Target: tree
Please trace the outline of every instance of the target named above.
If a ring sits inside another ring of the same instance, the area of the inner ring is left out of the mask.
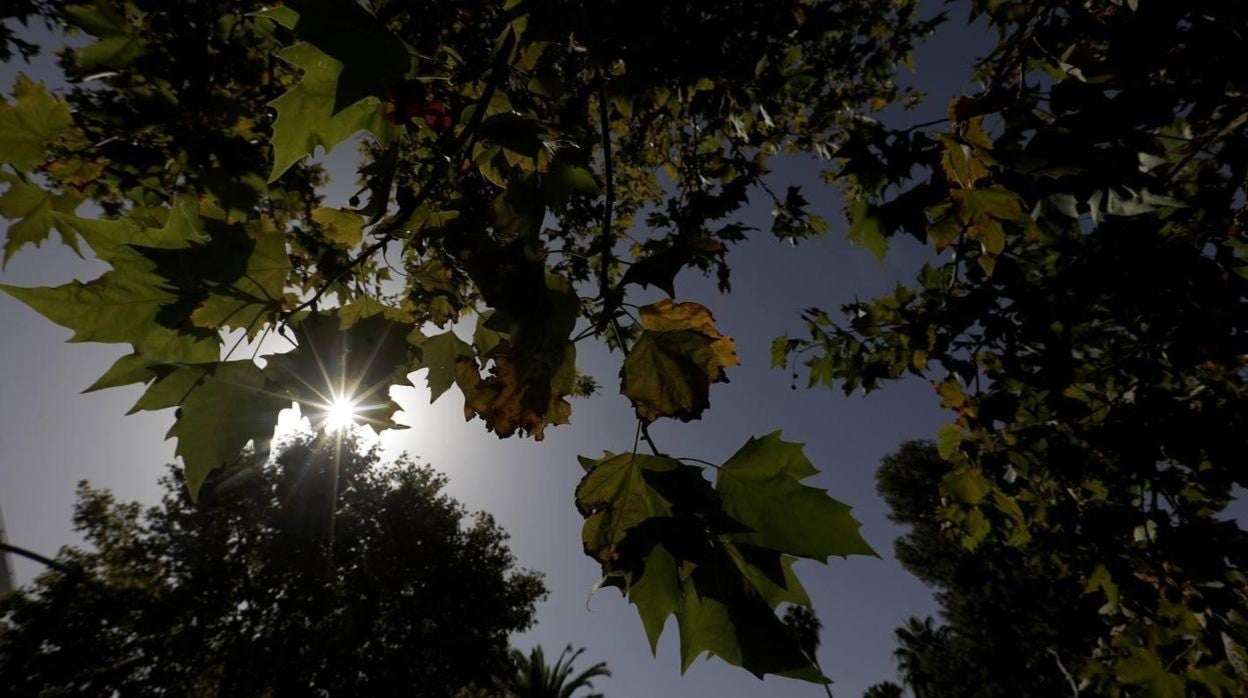
[[[499,436],[532,436],[569,421],[573,398],[593,392],[597,384],[576,371],[576,342],[595,338],[621,354],[620,393],[634,405],[638,421],[620,428],[648,450],[587,459],[575,503],[585,516],[584,549],[638,609],[652,646],[671,615],[679,625],[683,667],[705,652],[762,674],[827,681],[774,612],[782,603],[811,604],[791,569],[794,559],[871,554],[846,506],[802,482],[818,472],[795,445],[773,433],[749,439],[710,484],[699,461],[665,454],[647,429],[657,419],[697,420],[739,358],[705,305],[675,298],[677,277],[687,268],[714,275],[723,291],[731,285],[726,253],[753,230],[731,219],[752,194],[773,202],[775,237],[794,242],[827,230],[797,186],[778,193],[768,180],[770,160],[784,152],[826,156],[875,112],[915,97],[894,82],[895,70],[937,22],[917,19],[917,0],[743,0],[712,5],[611,0],[444,2],[293,0],[268,8],[253,0],[200,0],[174,5],[156,0],[49,1],[24,10],[84,36],[85,44],[62,49],[61,65],[73,84],[63,98],[22,77],[0,113],[0,159],[11,168],[0,214],[11,220],[4,258],[57,232],[66,244],[87,249],[112,269],[91,283],[3,290],[75,333],[73,340],[128,344],[133,350],[92,387],[146,384],[138,410],[178,408],[172,430],[191,494],[250,443],[263,452],[279,411],[297,401],[311,414],[347,402],[378,429],[396,427],[386,390],[422,369],[434,400],[455,386],[468,416]],[[315,191],[320,175],[304,158],[363,132],[362,187],[347,208],[323,207]],[[223,333],[254,339],[280,335],[298,346],[260,364],[223,350]],[[628,301],[650,287],[670,297],[635,309]],[[471,343],[456,335],[449,323],[476,316]]]
[[[507,685],[507,695],[516,698],[572,698],[582,689],[593,690],[593,678],[612,676],[605,662],[600,662],[572,677],[572,664],[585,650],[581,648],[574,651],[569,644],[562,652],[553,667],[547,664],[541,646],[536,646],[526,655],[518,650],[511,651],[515,671]],[[580,694],[580,698],[604,698],[602,693]]]
[[[913,618],[896,630],[898,667],[902,678],[918,698],[949,696],[1052,696],[1072,693],[1070,667],[1079,667],[1093,653],[1098,638],[1110,631],[1110,619],[1097,612],[1102,603],[1068,580],[1035,577],[1026,561],[1039,550],[1024,551],[989,540],[971,549],[947,534],[939,515],[941,481],[956,468],[941,457],[933,443],[909,441],[883,460],[877,475],[879,491],[891,510],[890,519],[910,528],[895,544],[895,556],[908,571],[935,588],[943,622]],[[1056,558],[1068,554],[1063,548],[1043,551]]]
[[[1239,61],[1248,35],[1248,7],[1242,3],[1121,1],[1019,2],[976,0],[970,7],[1000,32],[997,47],[975,70],[983,91],[952,100],[947,130],[898,129],[863,121],[829,176],[843,185],[855,234],[883,246],[901,232],[931,244],[940,257],[892,295],[846,305],[844,322],[817,308],[808,312],[808,338],[776,340],[774,359],[779,366],[800,355],[813,385],[868,391],[909,373],[930,380],[953,421],[937,433],[938,455],[950,464],[924,506],[931,521],[966,549],[995,558],[990,567],[1015,573],[986,589],[1013,595],[1024,577],[1042,581],[1042,591],[1074,610],[1095,603],[1103,617],[1090,647],[1081,636],[1061,662],[1086,690],[1107,695],[1241,695],[1248,680],[1248,535],[1224,513],[1235,486],[1245,486],[1248,331],[1248,266],[1242,189],[1248,173],[1248,107]],[[1008,642],[1010,626],[993,630]]]
[[[347,438],[293,442],[269,465],[251,460],[211,474],[197,503],[191,501],[178,469],[163,480],[166,493],[161,505],[144,511],[137,503],[118,502],[110,493],[80,484],[74,523],[91,547],[62,550],[56,561],[74,574],[52,571],[0,603],[0,670],[8,695],[245,696],[446,696],[473,684],[484,685],[509,671],[508,635],[533,624],[535,603],[546,593],[539,575],[518,569],[506,545],[507,535],[487,514],[470,515],[443,492],[445,477],[404,457],[383,465],[375,449],[363,449]]]

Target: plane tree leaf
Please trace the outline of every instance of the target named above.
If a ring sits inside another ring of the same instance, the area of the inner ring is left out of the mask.
[[[254,339],[266,322],[276,322],[278,313],[283,307],[285,285],[291,270],[291,266],[283,235],[268,218],[262,218],[243,227],[231,225],[234,244],[242,248],[235,256],[246,260],[244,269],[231,279],[227,278],[211,286],[209,294],[191,314],[192,321],[196,326],[215,329],[243,329]]]
[[[709,310],[697,303],[677,303],[664,299],[641,309],[640,322],[643,329],[621,369],[621,393],[631,400],[639,418],[650,422],[662,417],[672,417],[687,421],[698,418],[709,405],[710,384],[727,380],[724,369],[739,364],[733,340],[717,330]]]
[[[292,399],[278,391],[279,386],[250,360],[188,366],[162,365],[155,370],[158,376],[132,411],[177,408],[175,424],[168,431],[167,438],[177,438],[176,454],[184,460],[186,485],[194,498],[209,472],[238,458],[248,443],[253,443],[258,454],[267,452],[280,411],[291,406]]]
[[[584,552],[602,564],[605,585],[618,587],[637,608],[653,651],[669,617],[675,616],[680,636],[682,670],[703,654],[717,656],[761,676],[770,673],[817,682],[827,681],[774,611],[784,602],[809,606],[812,601],[792,568],[799,557],[825,561],[829,555],[874,554],[857,533],[859,524],[849,516],[849,508],[829,498],[825,492],[799,483],[817,472],[802,453],[800,445],[781,441],[778,432],[749,441],[718,470],[714,488],[698,469],[670,456],[607,453],[600,459],[580,458],[586,473],[576,491],[577,506],[585,518],[583,533]]]
[[[325,207],[319,207],[312,212],[312,219],[322,225],[327,238],[341,245],[349,248],[358,245],[363,239],[363,230],[364,219],[358,214],[340,209]]]
[[[803,453],[801,444],[783,441],[778,431],[762,437],[749,439],[717,472],[716,488],[723,500],[726,513],[749,528],[751,532],[735,534],[733,540],[796,556],[826,561],[829,556],[876,555],[859,533],[860,524],[850,515],[850,507],[829,497],[826,491],[801,483],[818,472]]]
[[[278,114],[273,126],[274,161],[269,180],[274,181],[305,156],[315,153],[318,146],[328,151],[356,133],[367,131],[382,145],[389,145],[403,130],[387,119],[384,98],[386,82],[400,79],[408,70],[410,58],[404,45],[362,7],[354,3],[335,3],[324,0],[306,0],[262,14],[293,29],[300,42],[278,51],[277,56],[302,71],[302,77],[296,85],[270,104]],[[341,31],[344,21],[350,21],[351,31]]]
[[[75,281],[56,287],[22,288],[4,285],[0,288],[54,322],[75,331],[70,342],[129,343],[146,361],[199,363],[219,359],[219,338],[216,333],[192,326],[177,314],[168,311],[182,299],[176,292],[169,289],[157,263],[142,253],[141,249],[188,249],[200,232],[185,218],[181,208],[175,207],[162,228],[151,229],[129,219],[110,220],[66,219],[100,259],[113,267],[94,281],[84,283]]]
[[[48,238],[53,228],[57,230],[63,242],[76,252],[80,253],[77,236],[71,223],[72,215],[82,202],[82,196],[72,191],[58,194],[46,191],[32,183],[5,174],[0,180],[8,182],[9,187],[0,198],[0,216],[14,222],[8,225],[3,250],[3,262],[5,266],[18,250],[27,245],[39,245]],[[4,148],[0,143],[0,152]]]
[[[12,165],[19,170],[27,171],[32,170],[43,164],[47,146],[71,126],[69,107],[65,102],[52,96],[41,82],[37,83],[24,74],[19,74],[13,87],[11,101],[0,101],[0,163]]]
[[[430,402],[435,401],[455,383],[456,362],[461,357],[471,358],[474,354],[472,346],[461,340],[452,330],[423,339],[416,347],[417,358],[413,365],[413,370],[427,369],[426,381],[430,392]]]

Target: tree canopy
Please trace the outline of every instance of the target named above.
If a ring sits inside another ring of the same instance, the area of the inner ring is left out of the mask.
[[[893,294],[844,306],[844,321],[816,308],[807,312],[809,337],[776,341],[774,359],[804,362],[811,384],[868,391],[910,373],[931,380],[952,421],[937,434],[938,454],[952,465],[927,505],[938,523],[969,551],[984,547],[1039,580],[1073,609],[1094,600],[1105,617],[1089,653],[1079,644],[1068,667],[1083,686],[1107,695],[1242,694],[1247,681],[1248,535],[1223,511],[1245,479],[1248,402],[1248,264],[1244,234],[1244,189],[1248,168],[1248,110],[1240,61],[1248,34],[1248,5],[1218,2],[992,2],[971,3],[1000,34],[998,45],[976,70],[984,91],[951,101],[947,131],[898,130],[866,122],[840,153],[838,174],[857,230],[879,236],[912,235],[945,254]]]
[[[163,479],[165,497],[159,506],[146,508],[81,483],[73,522],[90,547],[62,549],[56,569],[0,602],[0,671],[7,695],[244,696],[449,696],[466,687],[491,685],[510,674],[509,635],[532,626],[536,604],[546,593],[540,575],[516,568],[504,531],[486,514],[471,515],[442,491],[446,477],[405,457],[382,464],[376,449],[363,449],[350,440],[303,438],[267,464],[251,460],[210,474],[196,503],[191,500],[178,469]]]
[[[634,429],[649,451],[586,457],[575,503],[585,517],[585,552],[602,564],[605,584],[619,587],[637,607],[652,645],[672,615],[681,635],[682,667],[706,652],[753,671],[826,681],[774,612],[781,603],[811,603],[791,569],[794,559],[871,553],[847,507],[803,482],[817,472],[796,445],[773,433],[748,440],[711,483],[696,466],[665,453],[647,431],[655,419],[697,420],[738,359],[732,338],[717,327],[708,306],[676,296],[676,278],[686,267],[715,275],[721,290],[731,285],[726,253],[753,231],[731,219],[752,194],[774,200],[774,236],[794,242],[827,229],[796,187],[777,194],[766,181],[772,157],[785,153],[826,154],[865,114],[911,98],[893,76],[932,23],[918,20],[916,0],[683,4],[659,2],[429,2],[294,0],[273,7],[246,0],[203,0],[175,5],[151,0],[50,3],[28,9],[85,39],[59,55],[71,88],[61,96],[22,76],[0,115],[0,157],[9,167],[0,213],[11,220],[4,259],[51,235],[111,265],[101,278],[54,287],[2,289],[75,333],[72,340],[126,343],[133,349],[91,388],[148,384],[136,410],[178,409],[172,429],[191,494],[250,443],[263,452],[280,410],[297,401],[312,414],[345,400],[378,429],[397,427],[387,389],[423,369],[433,399],[456,386],[468,416],[499,436],[532,436],[569,421],[572,398],[594,392],[597,383],[577,372],[576,342],[595,338],[622,355],[619,392],[637,409]],[[362,134],[361,188],[348,209],[321,206],[316,188],[323,174],[304,159]],[[222,343],[231,331],[243,339],[286,338],[294,348],[253,362]],[[629,295],[652,287],[672,297],[637,308]],[[456,335],[450,323],[476,316],[471,342]]]
[[[967,0],[959,4],[1000,36],[974,73],[981,90],[952,100],[945,122],[894,127],[886,111],[918,100],[894,78],[942,18],[921,18],[916,0],[734,0],[729,2],[292,0],[270,7],[246,0],[41,2],[14,10],[83,35],[59,60],[72,85],[62,96],[23,76],[0,109],[5,261],[52,235],[111,266],[100,279],[47,288],[2,288],[84,340],[128,344],[132,350],[92,387],[146,384],[136,410],[178,408],[172,429],[191,494],[250,443],[263,452],[279,411],[295,401],[314,413],[348,400],[378,429],[399,427],[387,390],[422,369],[433,400],[456,388],[467,416],[498,436],[535,438],[569,422],[575,399],[600,389],[576,368],[578,342],[599,341],[620,355],[619,392],[636,410],[633,450],[580,459],[586,472],[575,492],[586,552],[636,607],[653,648],[669,617],[677,618],[682,668],[707,653],[753,672],[827,681],[776,609],[811,602],[792,570],[793,561],[871,553],[847,507],[806,482],[818,472],[800,448],[764,426],[723,464],[667,454],[648,432],[655,420],[698,420],[740,361],[732,338],[714,321],[711,299],[685,299],[676,288],[694,270],[730,290],[729,250],[757,233],[798,244],[829,229],[801,189],[772,187],[775,159],[800,153],[825,163],[824,179],[845,197],[850,239],[883,257],[899,233],[929,245],[933,260],[891,295],[846,305],[843,320],[815,306],[806,312],[806,335],[776,339],[774,365],[806,367],[810,385],[869,391],[909,374],[931,381],[952,422],[937,434],[937,454],[951,465],[926,503],[943,534],[968,551],[994,550],[1074,604],[1098,602],[1099,630],[1066,664],[1082,686],[1113,695],[1238,692],[1248,675],[1244,532],[1222,513],[1244,479],[1248,245],[1243,238],[1248,112],[1243,68],[1248,6],[1216,0]],[[316,192],[324,174],[305,157],[352,140],[361,143],[360,189],[347,208],[325,207]],[[752,196],[772,202],[770,231],[753,230],[735,216]],[[294,347],[256,361],[235,354],[243,341],[278,336]],[[3,34],[5,52],[25,49]]]

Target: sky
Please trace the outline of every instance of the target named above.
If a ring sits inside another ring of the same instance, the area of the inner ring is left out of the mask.
[[[730,371],[731,383],[713,386],[710,409],[699,423],[655,423],[651,434],[666,452],[721,463],[750,437],[782,429],[785,439],[806,443],[806,454],[822,473],[811,482],[853,507],[865,538],[882,555],[797,564],[825,628],[819,658],[836,696],[859,696],[868,685],[894,677],[892,630],[909,616],[935,613],[930,591],[901,568],[892,555],[892,542],[903,530],[887,521],[887,509],[875,490],[874,473],[879,460],[907,439],[930,438],[947,418],[938,407],[931,384],[909,378],[866,397],[821,389],[793,391],[788,372],[769,369],[768,344],[779,334],[801,335],[800,310],[815,305],[834,311],[843,303],[880,294],[908,278],[931,253],[912,240],[896,239],[884,263],[847,242],[839,194],[818,180],[819,163],[797,157],[776,162],[772,188],[803,184],[815,210],[833,223],[829,235],[794,247],[762,234],[732,251],[733,293],[724,297],[694,271],[677,279],[677,300],[694,300],[712,308],[719,328],[735,338],[743,366]],[[383,436],[386,453],[407,452],[450,476],[449,493],[472,509],[489,511],[511,535],[511,548],[521,566],[543,572],[551,595],[539,606],[537,627],[512,639],[519,649],[541,644],[554,653],[567,643],[588,648],[582,662],[607,661],[615,676],[595,683],[610,698],[713,695],[718,698],[823,696],[819,686],[773,677],[763,681],[718,660],[699,661],[681,676],[675,620],[670,620],[654,657],[635,611],[613,588],[589,596],[600,575],[597,563],[583,555],[573,491],[582,473],[575,456],[630,450],[636,423],[627,399],[615,394],[619,357],[581,341],[578,365],[607,389],[600,396],[575,402],[571,425],[548,429],[544,441],[496,438],[478,421],[464,422],[461,397],[453,389],[431,406],[421,373],[412,376],[417,387],[396,388],[392,394],[405,411],[398,419],[412,428]],[[171,411],[123,416],[142,391],[135,387],[79,394],[128,349],[120,345],[64,343],[70,334],[10,297],[0,296],[0,506],[11,543],[45,554],[79,542],[70,523],[75,483],[84,479],[125,499],[154,503],[159,495],[157,479],[173,459],[174,442],[162,440],[173,419]],[[899,127],[941,117],[950,98],[968,91],[969,66],[992,45],[986,29],[968,24],[962,7],[917,54],[916,69],[901,78],[931,94],[919,110],[890,117]],[[51,285],[94,278],[106,267],[52,243],[26,249],[0,275],[0,284]],[[335,179],[326,193],[330,204],[344,204],[353,180],[354,149],[345,144],[323,159]],[[57,85],[57,71],[46,54],[32,64],[0,64],[0,86],[8,87],[19,71]],[[768,229],[770,208],[757,197],[741,214],[742,222]],[[27,583],[42,569],[20,558],[13,563],[18,583]],[[929,15],[943,4],[924,0]],[[644,304],[658,297],[639,296],[631,301]]]

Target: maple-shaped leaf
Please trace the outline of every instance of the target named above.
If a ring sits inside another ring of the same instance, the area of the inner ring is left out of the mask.
[[[53,227],[57,230],[64,244],[80,254],[77,237],[72,224],[73,214],[83,200],[82,196],[72,191],[56,194],[44,190],[38,186],[10,175],[0,174],[0,180],[8,183],[9,187],[0,198],[0,216],[14,222],[7,227],[6,238],[3,249],[4,266],[20,248],[29,244],[37,246],[47,239]]]
[[[411,314],[403,309],[388,304],[370,295],[362,295],[337,308],[337,312],[339,319],[339,329],[346,330],[362,320],[378,315],[391,320],[405,322],[412,322]]]
[[[733,537],[750,530],[727,515],[719,496],[699,470],[672,457],[608,453],[599,459],[579,459],[587,472],[576,490],[577,507],[586,518],[583,530],[584,551],[603,565],[604,583],[619,587],[637,608],[653,652],[668,618],[675,616],[680,634],[683,669],[704,652],[746,668],[757,674],[776,673],[817,682],[826,681],[802,651],[773,610],[781,603],[810,604],[810,599],[791,569],[794,558],[770,549],[730,542]]]
[[[412,362],[405,324],[377,315],[363,319],[344,330],[335,311],[305,314],[292,320],[291,324],[298,346],[285,354],[266,355],[266,375],[302,406],[304,414],[313,416],[327,412],[335,403],[344,402],[352,404],[355,416],[378,431],[389,428],[402,428],[392,420],[399,406],[389,399],[389,387],[406,383]]]
[[[287,254],[284,235],[274,227],[271,219],[265,217],[242,226],[214,226],[213,242],[229,237],[228,251],[237,259],[245,260],[245,266],[216,279],[205,272],[204,278],[213,282],[208,295],[191,314],[191,320],[196,326],[214,329],[243,329],[253,339],[263,326],[263,320],[274,321],[283,304],[285,285],[291,270],[290,258]]]
[[[167,311],[183,298],[168,287],[166,278],[159,273],[159,265],[139,250],[186,250],[193,242],[204,239],[196,217],[181,203],[167,213],[165,224],[159,228],[147,227],[131,219],[97,220],[78,218],[66,219],[94,252],[97,258],[111,265],[111,269],[95,280],[85,283],[75,281],[58,287],[24,288],[0,285],[0,289],[20,300],[54,322],[73,330],[72,342],[129,343],[146,361],[193,363],[218,361],[220,340],[217,333],[195,327]]]
[[[280,411],[291,406],[291,398],[280,393],[262,370],[249,360],[186,366],[161,366],[154,371],[158,376],[131,411],[178,408],[176,420],[166,437],[178,439],[175,453],[183,459],[186,484],[193,498],[197,496],[199,488],[213,469],[227,465],[239,457],[248,443],[254,442],[257,453],[267,452]]]
[[[963,188],[972,188],[978,182],[990,174],[989,166],[995,163],[991,155],[992,141],[982,127],[983,116],[976,116],[966,121],[957,135],[951,134],[940,134],[939,138],[942,146],[941,164],[946,176],[950,182],[958,185]]]
[[[428,369],[426,379],[430,394],[430,403],[434,402],[455,383],[456,361],[462,357],[471,358],[473,354],[472,346],[462,341],[452,330],[420,340],[416,345],[416,352],[419,358],[413,363],[412,370]]]
[[[47,145],[69,128],[71,122],[69,107],[65,102],[52,96],[43,84],[34,82],[24,74],[19,74],[12,90],[12,100],[0,102],[0,164],[10,164],[20,171],[30,171],[44,163]]]
[[[504,439],[521,430],[539,441],[543,439],[545,426],[567,424],[571,413],[571,405],[565,398],[573,393],[576,381],[575,348],[569,341],[564,348],[562,361],[552,368],[548,355],[539,356],[513,351],[493,356],[493,365],[488,376],[481,377],[479,364],[472,357],[460,356],[455,361],[454,375],[456,383],[465,397],[465,416],[467,420],[479,415],[486,423],[486,428]]]
[[[682,673],[703,653],[744,668],[760,678],[767,674],[775,674],[817,683],[830,683],[804,653],[796,637],[776,615],[772,608],[746,576],[742,575],[725,547],[719,547],[689,571],[682,583],[682,605],[678,614]]]
[[[383,147],[392,142],[404,129],[388,120],[384,101],[386,84],[401,79],[410,66],[410,56],[404,44],[360,5],[322,0],[304,0],[259,13],[292,29],[301,41],[276,53],[278,57],[304,72],[300,82],[270,104],[278,112],[273,127],[274,162],[269,181],[274,181],[298,161],[322,147],[328,152],[338,144],[360,131],[368,131]],[[345,21],[352,31],[341,31]]]
[[[717,470],[716,489],[722,499],[725,513],[752,530],[730,535],[733,541],[792,555],[825,561],[832,555],[876,555],[859,533],[860,524],[850,515],[851,507],[829,497],[826,491],[801,483],[818,472],[803,453],[801,444],[783,441],[778,431],[759,438],[752,438]]]
[[[321,207],[312,211],[312,219],[321,225],[327,238],[338,244],[348,248],[354,247],[362,241],[364,220],[359,214],[337,208]]]
[[[705,483],[698,468],[686,465],[673,458],[630,453],[615,455],[609,453],[599,460],[580,459],[587,472],[576,489],[576,505],[586,520],[582,531],[585,553],[602,562],[613,562],[618,556],[617,548],[629,531],[652,518],[673,516],[672,505],[655,484],[662,479],[670,481],[691,479]]]
[[[130,19],[142,16],[137,7],[128,3],[123,5],[107,0],[95,0],[95,3],[66,6],[62,11],[66,21],[87,34],[99,38],[97,42],[75,49],[71,52],[75,65],[83,71],[114,70],[128,66],[147,53],[148,47]]]
[[[713,316],[708,309],[697,303],[676,303],[666,299],[640,309],[640,321],[643,329],[621,369],[621,393],[631,400],[639,418],[649,422],[662,417],[672,417],[687,421],[698,418],[709,405],[709,388],[712,383],[726,381],[724,368],[740,364],[733,341],[715,328]]]

